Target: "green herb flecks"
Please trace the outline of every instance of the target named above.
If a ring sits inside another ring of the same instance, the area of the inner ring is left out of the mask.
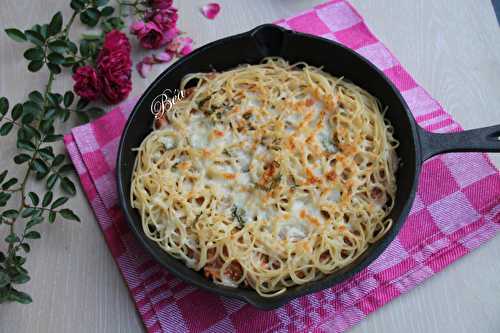
[[[232,215],[233,219],[237,222],[239,230],[240,229],[241,229],[245,226],[246,222],[246,211],[242,208],[241,208],[236,205],[234,205],[232,209]]]

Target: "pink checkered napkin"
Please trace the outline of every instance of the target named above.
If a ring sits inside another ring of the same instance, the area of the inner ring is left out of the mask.
[[[341,332],[356,324],[370,313],[397,296],[410,290],[451,263],[493,237],[500,228],[500,175],[485,154],[446,154],[429,160],[423,167],[417,196],[410,214],[400,233],[383,254],[366,269],[347,281],[330,289],[297,299],[277,310],[266,312],[257,310],[240,301],[219,297],[200,290],[177,279],[163,269],[142,249],[126,225],[118,205],[114,170],[119,138],[128,115],[136,100],[117,108],[92,123],[75,128],[65,136],[65,143],[109,247],[121,271],[148,332],[245,332],[290,331],[294,332],[315,331]],[[416,83],[386,47],[369,31],[362,18],[348,2],[336,0],[328,2],[304,13],[278,22],[282,26],[336,40],[355,50],[376,64],[399,88],[420,125],[430,131],[439,132],[461,131],[460,127],[426,91]]]

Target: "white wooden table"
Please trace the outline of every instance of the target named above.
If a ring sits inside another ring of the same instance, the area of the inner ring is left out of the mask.
[[[500,123],[500,31],[490,0],[461,0],[411,1],[389,0],[371,1],[353,0],[354,4],[375,33],[394,53],[419,83],[441,102],[448,111],[467,129]],[[33,280],[24,287],[34,298],[34,303],[27,306],[14,304],[0,305],[0,332],[141,332],[143,328],[125,285],[109,252],[88,203],[81,190],[71,203],[84,222],[42,227],[43,240],[34,242],[28,264]],[[352,331],[355,332],[500,332],[500,239],[498,237],[449,267],[409,293],[398,298],[372,314]],[[202,18],[197,7],[206,1],[192,0],[176,0],[180,13],[180,26],[200,45],[224,36],[247,30],[261,23],[274,21],[306,9],[323,0],[221,0],[222,13],[214,22]],[[2,33],[5,27],[27,27],[33,23],[48,20],[56,10],[62,10],[66,18],[70,12],[68,0],[0,0],[0,95],[8,96],[12,103],[22,100],[32,89],[41,89],[46,81],[46,73],[28,74],[22,56],[22,46],[11,41]],[[0,143],[0,169],[6,166],[15,150],[13,141],[2,139]],[[153,72],[146,81],[134,74],[134,95],[139,94],[156,77]],[[56,81],[55,88],[62,91],[72,82],[67,78]],[[496,166],[500,166],[500,155],[493,156]]]

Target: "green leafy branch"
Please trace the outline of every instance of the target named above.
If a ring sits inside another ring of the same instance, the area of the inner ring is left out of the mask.
[[[73,112],[83,121],[88,121],[90,114],[97,115],[103,112],[99,107],[91,106],[84,100],[75,101],[75,94],[70,89],[62,94],[53,91],[52,87],[55,79],[65,68],[75,69],[83,65],[95,61],[105,32],[123,27],[123,22],[120,17],[112,17],[115,8],[107,6],[108,0],[72,0],[70,5],[74,12],[64,26],[62,13],[57,12],[47,24],[36,24],[24,31],[14,28],[4,30],[13,41],[30,44],[23,57],[28,61],[27,69],[32,72],[37,72],[44,68],[48,69],[48,79],[44,91],[32,91],[25,102],[10,107],[7,97],[0,97],[0,137],[16,132],[16,146],[19,152],[13,158],[13,162],[19,167],[24,167],[24,176],[20,179],[10,176],[8,170],[0,171],[0,231],[4,225],[7,229],[5,240],[8,249],[4,250],[0,247],[0,303],[14,301],[25,304],[33,301],[27,293],[18,290],[16,286],[29,282],[30,276],[25,266],[27,254],[31,251],[29,241],[41,238],[41,233],[34,228],[44,222],[54,223],[58,217],[67,220],[80,221],[79,217],[70,209],[65,206],[71,196],[76,194],[76,187],[67,174],[74,169],[64,154],[56,154],[52,146],[63,139],[63,135],[56,133],[55,126],[58,122],[66,122]],[[100,21],[103,33],[99,35],[84,35],[78,44],[68,38],[71,28],[77,16],[86,26],[95,27]],[[45,191],[42,195],[30,190],[28,184],[31,178],[45,183]],[[63,195],[55,199],[54,189],[58,183]],[[15,197],[19,198],[17,206],[12,199]]]

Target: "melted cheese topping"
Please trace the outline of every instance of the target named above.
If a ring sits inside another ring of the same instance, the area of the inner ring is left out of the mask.
[[[134,168],[131,196],[132,205],[140,211],[145,233],[167,252],[184,261],[190,267],[201,270],[216,282],[229,286],[249,285],[265,296],[280,294],[290,285],[306,283],[347,265],[387,231],[392,221],[385,219],[392,207],[396,186],[395,180],[397,143],[392,136],[392,127],[383,118],[378,101],[359,87],[306,64],[290,65],[281,59],[266,59],[261,65],[247,65],[222,73],[199,73],[186,76],[180,88],[195,83],[188,96],[179,102],[157,122],[155,129],[141,144]]]

